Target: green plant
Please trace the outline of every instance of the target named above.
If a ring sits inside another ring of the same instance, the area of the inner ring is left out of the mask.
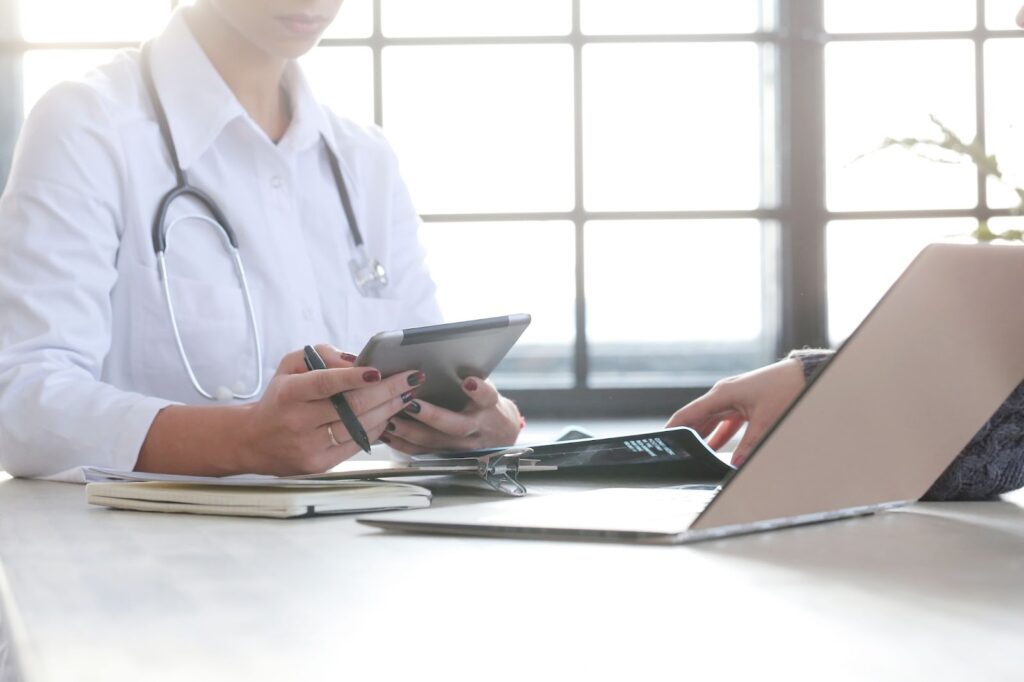
[[[986,179],[991,178],[1009,187],[994,155],[986,154],[980,141],[977,137],[970,143],[965,143],[960,137],[933,115],[929,117],[941,133],[941,139],[901,138],[886,138],[880,148],[900,147],[928,160],[943,163],[961,163],[966,159],[973,163]],[[991,231],[986,220],[980,220],[977,228],[970,236],[979,242],[990,242],[996,240],[1024,242],[1024,230],[1016,229],[1009,229],[999,233]],[[1010,186],[1018,198],[1018,204],[1011,211],[1013,215],[1024,214],[1024,188]]]

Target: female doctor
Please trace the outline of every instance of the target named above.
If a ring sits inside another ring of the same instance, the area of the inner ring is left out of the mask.
[[[417,235],[418,219],[390,149],[380,133],[332,115],[316,102],[294,59],[311,49],[337,13],[343,0],[201,0],[175,13],[164,31],[141,50],[127,50],[80,82],[59,85],[42,98],[25,124],[0,210],[0,463],[15,476],[50,476],[84,465],[204,475],[252,472],[282,475],[326,470],[359,450],[327,398],[342,391],[372,440],[380,439],[405,452],[514,443],[522,421],[516,407],[486,382],[470,377],[462,385],[472,401],[460,414],[415,400],[416,387],[431,378],[412,371],[383,379],[376,369],[351,366],[355,357],[324,344],[317,347],[330,369],[307,372],[300,349],[311,340],[329,339],[342,348],[357,349],[376,331],[439,322],[440,315]]]

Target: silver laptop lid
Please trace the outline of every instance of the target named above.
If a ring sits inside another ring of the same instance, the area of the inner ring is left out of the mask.
[[[927,246],[813,382],[763,440],[745,464],[690,527],[696,531],[784,518],[803,517],[920,498],[1024,377],[1024,246],[940,245]]]

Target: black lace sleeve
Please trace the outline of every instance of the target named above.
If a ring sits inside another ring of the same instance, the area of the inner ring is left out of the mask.
[[[978,500],[991,499],[1001,494],[1024,486],[1024,383],[1021,383],[990,419],[972,439],[958,457],[940,477],[922,499],[938,501],[943,500]]]
[[[804,374],[805,382],[809,383],[817,373],[834,355],[834,351],[821,349],[803,349],[791,351],[787,356],[787,359],[796,359],[800,361]]]

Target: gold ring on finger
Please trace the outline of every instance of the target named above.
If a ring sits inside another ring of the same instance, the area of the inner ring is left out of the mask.
[[[329,436],[331,443],[333,447],[340,447],[341,444],[336,438],[332,428],[332,424],[327,424],[327,432]]]

